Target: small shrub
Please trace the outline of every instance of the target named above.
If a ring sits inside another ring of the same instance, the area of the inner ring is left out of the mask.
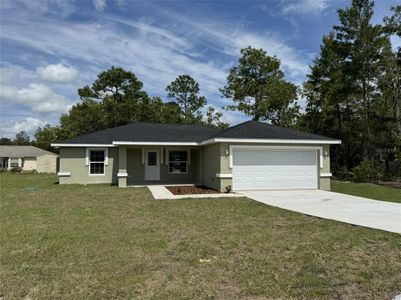
[[[347,167],[340,167],[336,173],[337,176],[336,177],[341,180],[351,180],[353,177],[353,173],[345,168]]]
[[[22,169],[21,167],[14,167],[10,170],[11,172],[12,173],[21,173]]]
[[[353,168],[352,170],[353,174],[353,180],[356,182],[371,182],[377,180],[379,177],[379,173],[377,169],[368,161],[367,160],[363,160],[358,166]]]

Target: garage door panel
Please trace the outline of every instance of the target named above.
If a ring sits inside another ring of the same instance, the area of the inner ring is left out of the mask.
[[[317,173],[316,150],[294,150],[290,151],[286,150],[269,150],[263,149],[259,150],[239,149],[235,149],[233,155],[233,189],[238,190],[267,189],[317,189]]]
[[[296,151],[285,150],[279,151],[253,150],[242,149],[240,150],[236,150],[234,151],[233,164],[237,166],[243,165],[248,166],[259,166],[263,165],[278,166],[282,166],[283,162],[287,165],[299,166],[308,165],[312,166],[316,164],[316,151],[306,151],[302,150]]]

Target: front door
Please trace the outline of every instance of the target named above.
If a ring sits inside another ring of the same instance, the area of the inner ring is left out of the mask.
[[[146,150],[145,153],[145,180],[160,180],[160,164],[159,151],[157,150]]]

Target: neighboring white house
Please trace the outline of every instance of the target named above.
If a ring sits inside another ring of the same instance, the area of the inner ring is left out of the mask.
[[[12,145],[10,146],[0,146],[0,171],[10,170],[14,168],[20,168],[24,171],[36,171],[39,173],[56,173],[58,166],[58,155],[54,153],[47,151],[41,149],[33,146],[16,146]]]

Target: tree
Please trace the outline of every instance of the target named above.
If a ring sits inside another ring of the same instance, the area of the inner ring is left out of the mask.
[[[35,138],[34,145],[40,148],[45,150],[54,152],[55,150],[52,146],[51,148],[51,143],[55,142],[58,138],[59,129],[58,127],[54,127],[49,124],[46,124],[43,128],[39,127],[36,131],[35,134]]]
[[[341,148],[333,148],[331,161],[333,170],[337,175],[340,169],[353,170],[362,164],[369,164],[374,169],[389,175],[399,152],[401,134],[397,127],[399,116],[400,90],[400,67],[397,63],[396,56],[392,51],[389,36],[390,31],[379,24],[372,24],[373,8],[373,2],[368,0],[353,0],[350,6],[338,11],[340,22],[328,36],[324,36],[320,52],[312,64],[308,79],[304,84],[303,94],[307,101],[305,113],[300,119],[299,126],[309,131],[341,139],[342,143]],[[396,19],[391,19],[391,23]]]
[[[169,98],[174,98],[176,102],[180,108],[182,113],[183,122],[188,124],[193,123],[200,123],[202,118],[201,114],[200,109],[204,107],[207,103],[206,98],[199,95],[200,91],[199,85],[193,78],[188,75],[180,75],[171,83],[167,86],[166,90]]]
[[[107,128],[104,116],[103,104],[96,101],[92,99],[86,99],[84,98],[81,103],[76,104],[71,108],[67,114],[62,114],[60,118],[60,139],[65,139],[74,137],[88,133],[100,130]]]
[[[390,34],[394,34],[401,38],[401,5],[398,5],[393,7],[390,9],[394,12],[392,16],[384,18],[386,32]],[[399,47],[398,50],[398,63],[401,64],[401,47]]]
[[[100,73],[97,79],[92,85],[92,87],[86,86],[83,88],[78,90],[81,99],[89,100],[93,100],[102,104],[103,116],[99,122],[104,122],[98,126],[107,128],[119,126],[135,121],[139,120],[139,109],[141,102],[147,99],[147,95],[146,92],[142,91],[143,83],[137,79],[134,73],[130,72],[118,67],[112,67],[108,70]]]
[[[134,73],[130,72],[118,67],[112,67],[108,70],[100,73],[91,87],[88,86],[78,89],[81,102],[73,106],[67,114],[63,114],[60,119],[60,138],[69,138],[84,134],[141,120],[141,114],[142,106],[147,104],[149,99],[146,93],[141,90],[143,85],[137,78]]]
[[[227,78],[227,85],[220,90],[223,97],[229,98],[234,101],[234,105],[228,105],[225,109],[232,110],[237,110],[253,117],[255,121],[263,120],[267,120],[275,124],[291,124],[298,111],[298,106],[296,105],[297,95],[297,89],[295,85],[285,80],[284,74],[280,69],[280,61],[275,56],[271,57],[262,49],[256,49],[248,47],[241,50],[241,56],[239,60],[239,64],[231,69]]]
[[[169,102],[165,103],[160,97],[154,97],[142,105],[141,114],[141,121],[147,122],[166,123],[181,123],[182,121],[181,110],[177,103],[173,102]]]
[[[211,106],[209,106],[206,113],[207,118],[206,125],[213,127],[225,129],[226,128],[230,125],[227,123],[222,122],[221,119],[223,115],[221,112],[217,112],[215,108]]]
[[[24,131],[20,131],[22,132],[17,133],[14,140],[14,144],[17,145],[30,145],[30,138],[28,134]]]
[[[0,145],[13,145],[13,141],[11,139],[7,138],[0,138]]]

